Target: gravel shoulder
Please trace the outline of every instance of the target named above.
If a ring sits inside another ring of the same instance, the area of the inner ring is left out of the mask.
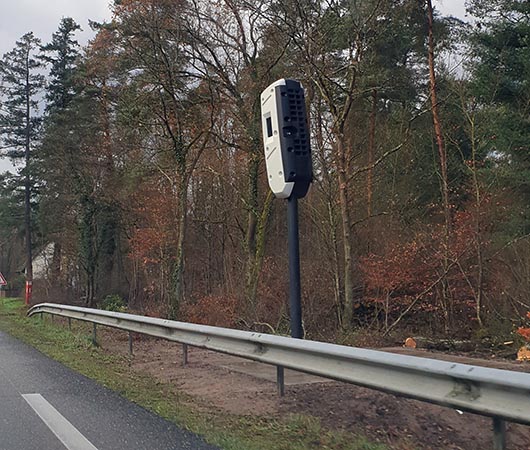
[[[197,348],[189,348],[189,364],[183,368],[181,348],[178,344],[142,336],[134,336],[134,355],[130,362],[132,369],[149,374],[162,382],[170,382],[187,394],[197,398],[221,411],[246,417],[259,416],[282,416],[295,413],[317,417],[325,428],[342,431],[361,432],[371,439],[395,449],[446,449],[481,450],[492,446],[492,421],[486,418],[351,385],[312,377],[291,382],[287,377],[286,395],[282,398],[278,397],[275,384],[270,377],[271,369],[259,363],[249,363],[242,359]],[[390,348],[384,350],[399,353],[509,370],[530,372],[530,364],[504,360],[471,358],[464,356],[401,348]],[[121,331],[106,329],[99,333],[102,347],[107,351],[123,355],[127,354],[127,335]],[[530,450],[530,427],[508,423],[508,449]],[[269,374],[265,376],[255,376],[248,373],[260,372],[259,365]],[[247,364],[255,364],[257,368],[242,367]]]

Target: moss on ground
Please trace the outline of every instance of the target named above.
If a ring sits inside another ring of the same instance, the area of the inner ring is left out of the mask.
[[[228,414],[180,391],[169,383],[162,383],[147,375],[131,370],[127,357],[114,355],[92,345],[88,327],[71,333],[66,327],[38,317],[26,318],[26,308],[20,299],[6,298],[0,300],[0,329],[36,348],[45,354],[82,374],[119,393],[130,400],[178,425],[202,436],[208,442],[227,450],[295,450],[318,449],[355,450],[385,450],[385,446],[369,442],[366,438],[350,433],[325,430],[316,418],[305,415],[291,415],[285,418],[245,417]]]

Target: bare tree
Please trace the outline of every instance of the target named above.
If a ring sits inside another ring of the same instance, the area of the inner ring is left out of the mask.
[[[181,17],[184,10],[181,4],[166,0],[132,1],[123,2],[115,8],[116,27],[123,49],[121,56],[128,66],[128,72],[131,76],[130,84],[136,91],[135,101],[149,106],[152,120],[143,124],[150,128],[150,134],[163,144],[161,149],[153,149],[149,156],[170,186],[176,197],[175,221],[177,225],[176,248],[171,277],[172,283],[172,293],[169,304],[169,316],[175,318],[183,298],[184,268],[185,258],[184,253],[187,224],[189,189],[192,176],[199,159],[209,142],[209,134],[213,124],[212,109],[208,107],[212,95],[208,83],[198,86],[188,74],[190,63],[184,50],[183,23]]]
[[[386,71],[396,62],[394,54],[383,64],[373,61],[377,46],[391,38],[388,32],[393,25],[404,26],[406,6],[397,15],[399,8],[380,1],[354,2],[329,1],[324,3],[293,0],[277,4],[267,12],[270,23],[281,33],[285,34],[296,55],[293,71],[299,73],[321,101],[321,107],[316,113],[324,128],[329,131],[330,141],[328,150],[337,187],[338,203],[340,212],[342,256],[343,311],[343,326],[349,327],[353,319],[355,282],[354,237],[355,216],[354,203],[356,199],[354,185],[361,174],[368,173],[369,198],[371,203],[371,186],[374,169],[388,156],[402,148],[407,138],[410,122],[405,124],[401,142],[375,157],[375,133],[378,98],[373,92],[384,91],[389,84]],[[367,141],[359,122],[364,123],[371,116],[371,139]],[[369,101],[372,113],[366,114],[364,106]],[[402,47],[400,57],[412,50]],[[362,164],[366,154],[368,154],[368,164]]]
[[[285,50],[283,46],[267,46],[266,25],[261,13],[268,3],[263,0],[246,3],[224,0],[215,4],[205,1],[195,0],[189,3],[186,15],[186,29],[188,58],[192,67],[192,74],[215,88],[217,112],[222,112],[225,119],[224,130],[219,129],[215,136],[220,144],[246,154],[246,192],[241,196],[246,212],[246,224],[241,227],[244,235],[244,249],[246,254],[245,271],[245,296],[251,315],[255,312],[258,283],[265,249],[265,228],[271,212],[273,197],[270,193],[261,195],[260,175],[262,171],[263,156],[259,116],[260,106],[259,95],[271,80],[271,73],[278,63]],[[266,57],[261,54],[268,50]]]

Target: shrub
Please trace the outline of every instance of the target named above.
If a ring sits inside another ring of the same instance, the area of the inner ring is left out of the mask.
[[[235,326],[236,316],[237,302],[235,298],[228,296],[221,296],[209,295],[201,298],[194,304],[183,305],[182,309],[183,319],[194,323],[231,328]]]
[[[124,301],[120,295],[115,294],[111,295],[107,295],[102,301],[99,308],[109,311],[120,312],[125,312],[127,309]]]
[[[528,343],[530,343],[530,327],[526,327],[522,326],[524,327],[518,327],[517,331],[516,331],[518,335],[522,336],[524,340]],[[530,313],[529,311],[526,315],[526,319],[530,319]]]

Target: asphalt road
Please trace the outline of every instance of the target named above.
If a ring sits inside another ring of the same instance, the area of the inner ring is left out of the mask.
[[[41,353],[4,333],[0,332],[0,450],[192,450],[215,450],[216,448],[205,443],[200,437],[179,428],[173,424],[132,403],[110,390],[52,360]]]

